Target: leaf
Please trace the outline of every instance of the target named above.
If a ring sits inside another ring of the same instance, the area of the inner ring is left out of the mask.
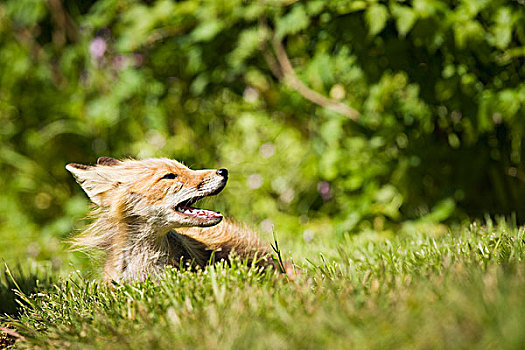
[[[473,43],[482,41],[484,36],[485,32],[483,28],[480,23],[474,20],[468,20],[464,22],[456,24],[454,28],[454,33],[456,46],[461,49],[465,48],[469,45]]]
[[[507,48],[511,40],[512,36],[512,27],[513,23],[510,9],[507,7],[503,7],[498,10],[496,16],[496,23],[492,30],[494,38],[494,43],[497,48],[502,49]]]
[[[417,19],[417,15],[413,9],[409,7],[405,6],[392,6],[392,12],[396,22],[396,27],[401,37],[405,37],[408,33],[413,27]]]
[[[240,33],[238,41],[237,46],[231,54],[230,59],[233,66],[238,66],[245,60],[254,54],[257,50],[260,44],[260,34],[257,28],[247,29]]]
[[[484,90],[479,100],[479,105],[477,119],[477,123],[479,131],[490,131],[493,126],[492,115],[494,112],[496,101],[497,99],[494,93],[490,90]]]
[[[278,19],[276,25],[276,35],[278,38],[282,38],[287,35],[291,34],[295,34],[309,26],[310,20],[301,4],[299,4],[293,8],[291,12],[284,16]]]
[[[389,16],[387,8],[381,4],[372,4],[367,10],[365,15],[369,28],[369,32],[371,36],[374,36],[383,30],[386,25]]]
[[[440,222],[445,220],[449,218],[453,214],[456,207],[455,201],[451,198],[447,198],[437,203],[433,208],[431,212],[419,220],[422,222]]]
[[[347,14],[365,10],[367,7],[367,2],[365,1],[355,0],[357,1],[342,1],[338,3],[334,6],[335,8],[336,13],[341,14]]]
[[[326,4],[324,1],[314,0],[315,1],[311,1],[307,2],[307,11],[310,16],[312,16],[320,14],[323,10],[325,8]]]
[[[191,34],[193,40],[197,42],[202,41],[209,41],[215,37],[219,33],[223,27],[223,23],[215,19],[216,20],[210,20],[203,23],[196,27]]]
[[[18,25],[23,25],[27,26],[34,25],[39,21],[46,16],[46,4],[44,1],[32,0],[23,0],[21,1],[11,1],[6,3],[6,5],[2,4],[2,8],[0,11],[5,8],[7,15],[11,17]]]

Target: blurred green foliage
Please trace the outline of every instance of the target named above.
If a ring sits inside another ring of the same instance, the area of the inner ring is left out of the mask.
[[[213,207],[258,226],[264,233],[275,229],[292,235],[331,234],[366,230],[387,231],[407,222],[436,222],[469,216],[515,213],[521,222],[525,214],[525,168],[522,161],[525,114],[525,8],[522,0],[308,1],[121,1],[5,0],[0,5],[0,217],[1,256],[10,258],[24,249],[30,257],[48,258],[57,254],[59,240],[83,225],[77,221],[87,212],[87,199],[63,167],[68,162],[93,163],[98,156],[129,157],[172,157],[196,168],[227,167],[232,174],[228,189],[213,203]],[[275,42],[282,44],[299,79],[312,90],[361,112],[354,120],[307,100],[301,92],[280,78]]]

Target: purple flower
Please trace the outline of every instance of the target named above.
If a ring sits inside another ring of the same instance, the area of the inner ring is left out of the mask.
[[[106,51],[107,47],[106,41],[101,37],[96,37],[96,38],[92,40],[90,44],[89,49],[91,56],[95,59],[99,59],[103,57]]]
[[[143,65],[145,59],[143,54],[138,53],[134,53],[133,55],[134,61],[134,65],[137,67],[139,67]]]
[[[317,184],[317,188],[320,194],[325,195],[329,193],[330,189],[330,184],[326,181],[321,181]]]
[[[328,201],[328,200],[332,199],[333,195],[329,182],[325,181],[319,181],[317,185],[317,189],[321,196],[324,201]]]
[[[121,70],[126,68],[129,64],[129,60],[126,56],[120,55],[116,55],[113,59],[113,68],[117,70]]]

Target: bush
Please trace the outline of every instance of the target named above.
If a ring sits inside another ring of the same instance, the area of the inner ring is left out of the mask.
[[[293,2],[199,1],[67,1],[8,0],[0,4],[0,111],[1,133],[0,164],[1,234],[6,241],[25,247],[38,236],[43,245],[31,248],[36,257],[53,255],[54,239],[72,232],[72,218],[84,215],[87,201],[63,168],[68,161],[91,163],[100,155],[142,157],[169,156],[196,168],[222,166],[232,171],[231,184],[216,206],[235,216],[261,225],[264,232],[274,223],[286,233],[305,229],[328,231],[333,224],[340,233],[366,229],[386,230],[408,220],[439,221],[486,214],[516,214],[519,221],[525,216],[523,150],[525,82],[525,14],[521,1],[499,0],[450,2],[445,0]]]

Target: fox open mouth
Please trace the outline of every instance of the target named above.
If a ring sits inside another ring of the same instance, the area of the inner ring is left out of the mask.
[[[196,202],[205,197],[196,197],[189,199],[178,204],[175,209],[178,213],[192,217],[204,219],[220,218],[224,217],[220,213],[209,210],[191,207]]]

